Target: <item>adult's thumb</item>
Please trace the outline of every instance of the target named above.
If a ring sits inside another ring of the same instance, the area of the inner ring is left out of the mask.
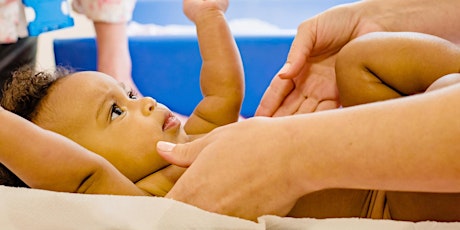
[[[196,152],[190,151],[193,150],[187,146],[189,145],[185,144],[175,144],[168,142],[163,141],[159,141],[157,144],[157,148],[158,154],[170,163],[181,167],[187,167],[191,165],[194,160],[195,160],[199,153],[195,151]]]
[[[300,25],[291,45],[287,58],[286,62],[276,75],[283,79],[291,79],[298,76],[301,72],[306,63],[315,44],[316,40],[316,32],[315,28],[316,24],[315,20],[307,20]]]

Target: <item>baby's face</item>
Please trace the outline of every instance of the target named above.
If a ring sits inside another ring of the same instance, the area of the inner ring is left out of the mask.
[[[179,121],[168,108],[149,97],[138,98],[131,96],[129,90],[109,76],[98,72],[79,72],[62,79],[52,87],[34,122],[46,129],[54,131],[68,137],[83,146],[107,159],[125,175],[134,182],[165,167],[169,164],[158,155],[156,149],[156,143],[160,140],[178,143],[186,142],[186,136]]]

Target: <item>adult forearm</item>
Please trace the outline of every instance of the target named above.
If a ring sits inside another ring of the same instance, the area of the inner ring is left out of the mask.
[[[460,30],[455,28],[460,28],[460,14],[457,13],[460,6],[460,1],[456,0],[406,0],[402,1],[398,0],[365,0],[355,5],[359,10],[359,14],[363,15],[362,18],[377,22],[379,24],[389,31],[409,31],[426,33],[442,37],[455,43],[460,44]]]
[[[286,118],[284,128],[291,130],[291,136],[287,138],[290,151],[294,153],[294,168],[303,168],[298,175],[300,183],[304,183],[305,192],[310,192],[314,189],[335,188],[355,188],[414,191],[445,192],[460,192],[460,169],[458,137],[460,133],[460,114],[458,98],[460,94],[460,85],[455,85],[448,88],[417,96],[336,110]]]
[[[72,161],[71,149],[72,144],[59,136],[42,129],[35,125],[5,110],[0,112],[0,118],[2,125],[2,129],[0,129],[1,142],[0,149],[0,161],[31,187],[36,187],[64,191],[76,191],[79,183],[86,176],[87,172],[92,171],[90,167],[86,170],[86,166],[81,167],[78,171],[71,168],[78,168],[78,164],[60,172],[60,169],[68,167],[68,161]],[[59,176],[66,179],[60,180]],[[73,163],[77,164],[80,162],[76,161]],[[69,172],[68,175],[63,172]],[[62,183],[67,179],[66,183]]]
[[[98,70],[119,79],[126,78],[131,76],[131,65],[132,65],[130,56],[126,24],[125,22],[116,23],[94,22],[94,24],[96,35],[98,59]]]
[[[0,130],[0,162],[6,166],[30,187],[57,191],[91,193],[100,193],[142,195],[143,193],[133,184],[105,160],[96,154],[92,153],[75,143],[59,135],[41,128],[28,121],[5,110],[0,110],[0,122],[3,126]]]

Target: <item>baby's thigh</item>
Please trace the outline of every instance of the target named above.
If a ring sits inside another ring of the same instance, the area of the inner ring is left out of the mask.
[[[395,220],[418,221],[432,220],[433,221],[460,221],[460,193],[427,193],[405,192],[387,192],[386,194],[387,202],[391,219]]]
[[[435,81],[429,86],[425,92],[427,92],[443,88],[460,82],[460,73],[453,73],[444,76],[440,78]]]
[[[328,218],[355,217],[366,217],[371,204],[373,195],[372,191],[366,190],[340,189],[329,189],[307,194],[299,199],[294,207],[288,215],[292,217]]]

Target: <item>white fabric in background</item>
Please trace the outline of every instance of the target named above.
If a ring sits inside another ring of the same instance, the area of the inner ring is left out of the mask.
[[[270,35],[295,35],[297,30],[289,29],[282,29],[276,26],[262,20],[254,18],[242,18],[240,19],[231,19],[228,23],[233,35],[239,36],[240,35],[255,35],[259,36]],[[133,21],[129,23],[127,32],[129,36],[148,36],[191,35],[196,35],[196,30],[194,25],[177,25],[173,24],[164,26],[153,24],[141,24]]]

